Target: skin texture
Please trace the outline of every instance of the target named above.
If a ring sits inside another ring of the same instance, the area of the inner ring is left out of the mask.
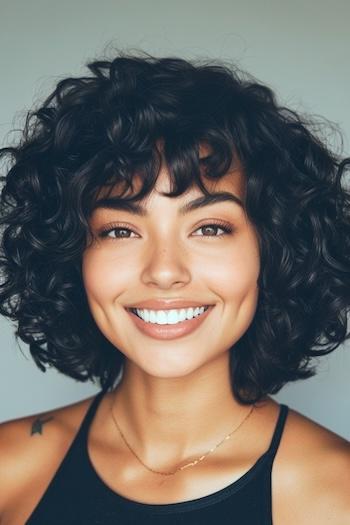
[[[179,217],[178,208],[202,194],[198,187],[174,200],[159,194],[170,189],[167,170],[163,165],[156,186],[147,202],[148,217],[137,217],[126,211],[97,209],[92,217],[91,225],[95,234],[111,223],[119,223],[135,232],[122,239],[115,240],[119,232],[111,231],[108,238],[99,238],[83,255],[83,278],[91,311],[100,330],[127,358],[124,375],[113,401],[113,410],[126,436],[132,436],[132,445],[146,464],[156,469],[165,470],[198,453],[198,446],[209,449],[240,423],[250,409],[234,400],[231,391],[228,369],[229,348],[244,334],[254,317],[258,295],[257,281],[260,267],[257,239],[252,225],[248,222],[243,208],[232,202],[217,203],[190,213],[184,217]],[[124,309],[124,305],[137,304],[141,299],[177,297],[215,306],[205,323],[189,335],[175,340],[161,341],[145,335],[136,328]],[[208,185],[211,191],[229,191],[244,200],[244,179],[241,170],[227,173],[224,178]],[[223,235],[222,229],[204,231],[200,227],[212,220],[226,221],[235,231]],[[207,414],[215,414],[214,422]]]

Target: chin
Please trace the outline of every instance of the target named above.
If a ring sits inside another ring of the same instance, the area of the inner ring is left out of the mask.
[[[200,365],[198,364],[190,363],[178,362],[172,359],[168,359],[162,363],[158,358],[156,363],[152,363],[148,362],[144,364],[138,364],[137,366],[144,372],[151,376],[159,378],[170,379],[174,379],[187,376],[195,371]]]

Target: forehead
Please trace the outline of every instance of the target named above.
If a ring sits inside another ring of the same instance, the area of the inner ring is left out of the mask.
[[[237,196],[241,201],[245,201],[246,181],[244,172],[238,159],[234,157],[230,168],[223,176],[217,179],[212,179],[208,177],[202,176],[202,181],[205,187],[210,193],[223,192],[231,193]],[[204,194],[200,188],[195,184],[178,197],[172,198],[162,195],[162,192],[170,192],[171,188],[171,177],[162,153],[162,142],[158,140],[157,145],[161,154],[162,162],[156,181],[155,186],[147,196],[143,198],[142,202],[144,206],[149,206],[154,200],[163,200],[181,202],[187,201],[189,197],[197,197]],[[112,187],[101,187],[97,194],[96,199],[100,200],[106,196],[111,197],[118,196],[122,193],[124,197],[129,197],[139,192],[144,181],[135,173],[133,177],[133,190],[128,189],[125,193],[125,183],[121,181],[117,183]],[[202,144],[199,149],[199,158],[202,159],[206,157],[210,154],[210,148]]]

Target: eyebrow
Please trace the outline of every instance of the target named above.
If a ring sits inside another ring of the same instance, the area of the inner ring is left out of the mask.
[[[179,210],[179,214],[183,216],[195,210],[220,202],[232,202],[243,208],[243,203],[241,199],[234,194],[223,191],[221,192],[217,192],[213,194],[201,196],[183,205]],[[106,209],[110,209],[123,211],[127,211],[133,214],[144,217],[149,215],[147,209],[139,203],[133,202],[129,202],[123,199],[116,197],[111,197],[107,198],[103,198],[96,201],[93,206],[92,211],[93,211],[99,208]]]

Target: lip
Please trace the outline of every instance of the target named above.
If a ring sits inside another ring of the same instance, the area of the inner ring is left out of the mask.
[[[135,305],[126,306],[124,307],[128,309],[132,308],[156,310],[166,310],[184,308],[207,306],[213,306],[207,304],[204,302],[199,302],[192,300],[187,300],[178,298],[176,299],[155,299],[147,300],[139,302]]]
[[[137,328],[144,334],[155,339],[164,340],[177,339],[194,331],[203,323],[213,309],[214,305],[209,305],[208,309],[201,315],[190,320],[186,320],[173,325],[169,324],[163,325],[159,325],[146,322],[130,310],[125,309]]]

